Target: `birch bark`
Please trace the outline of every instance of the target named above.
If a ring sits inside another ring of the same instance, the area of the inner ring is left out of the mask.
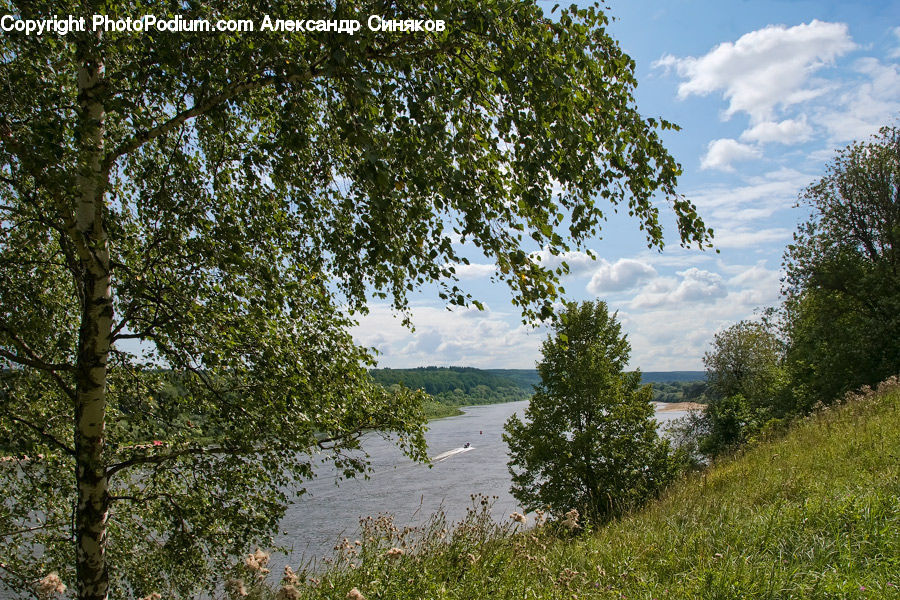
[[[81,238],[75,243],[88,251],[81,254],[77,283],[82,307],[76,371],[75,434],[77,496],[76,519],[76,567],[78,584],[77,597],[81,600],[104,600],[108,597],[109,573],[105,554],[109,505],[108,480],[103,456],[106,402],[107,363],[109,354],[113,312],[110,278],[110,254],[107,234],[104,225],[104,190],[106,179],[102,165],[104,144],[103,65],[99,55],[97,38],[78,44],[78,120],[76,134],[78,157],[76,183],[75,235]]]

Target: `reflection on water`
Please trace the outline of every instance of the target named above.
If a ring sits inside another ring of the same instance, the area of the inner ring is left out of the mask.
[[[452,454],[430,467],[411,462],[391,443],[373,434],[363,441],[370,456],[373,469],[369,479],[348,480],[335,485],[333,473],[323,469],[318,478],[306,483],[307,494],[289,508],[280,526],[281,532],[277,542],[292,550],[286,562],[296,565],[306,560],[331,555],[333,546],[344,537],[356,537],[360,517],[390,512],[400,526],[423,524],[436,510],[443,509],[450,521],[463,519],[472,494],[497,496],[493,511],[494,519],[506,519],[511,512],[521,509],[509,493],[510,479],[506,465],[506,446],[501,437],[505,421],[514,413],[523,414],[527,401],[464,408],[465,414],[430,422],[427,437],[430,456],[434,457],[470,443],[474,450]],[[657,411],[656,418],[661,424],[684,415],[684,411]],[[279,573],[284,563],[274,564],[273,573]]]

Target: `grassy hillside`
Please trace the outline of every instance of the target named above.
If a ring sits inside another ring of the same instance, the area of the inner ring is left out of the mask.
[[[802,421],[781,439],[763,442],[676,485],[663,498],[639,512],[591,532],[570,535],[550,526],[514,531],[511,523],[500,527],[486,519],[478,500],[468,523],[449,532],[439,518],[428,531],[399,531],[385,518],[368,521],[359,547],[351,542],[343,548],[329,574],[296,586],[300,598],[468,599],[505,598],[552,599],[597,598],[900,598],[900,386],[894,384]],[[389,548],[403,549],[403,555],[391,559]]]

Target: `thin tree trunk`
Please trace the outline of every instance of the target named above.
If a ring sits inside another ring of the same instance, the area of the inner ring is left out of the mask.
[[[77,129],[78,158],[76,182],[78,202],[75,213],[75,232],[89,252],[82,258],[77,280],[82,306],[76,374],[75,437],[77,497],[76,520],[76,553],[77,597],[81,600],[106,600],[109,589],[109,573],[105,555],[109,499],[108,482],[103,454],[105,421],[107,367],[113,318],[108,240],[103,221],[104,214],[103,195],[106,179],[101,166],[104,139],[103,66],[98,49],[98,38],[90,37],[78,43],[77,56],[79,62],[78,85],[79,115]]]

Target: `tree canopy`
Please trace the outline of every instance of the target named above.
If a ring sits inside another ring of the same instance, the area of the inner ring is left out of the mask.
[[[716,334],[709,350],[704,357],[707,374],[709,400],[701,419],[705,421],[705,435],[699,447],[705,452],[714,453],[724,450],[744,441],[772,419],[783,416],[786,410],[780,405],[784,383],[782,365],[784,346],[782,342],[766,323],[753,321],[742,321]]]
[[[478,303],[457,285],[454,269],[473,245],[496,263],[525,319],[550,316],[565,265],[553,271],[529,259],[529,250],[540,246],[557,256],[596,235],[608,210],[631,213],[650,247],[663,247],[659,206],[672,207],[682,244],[706,245],[711,233],[675,187],[680,168],[660,142],[659,131],[673,125],[640,115],[634,103],[634,64],[607,32],[607,17],[598,7],[566,9],[551,17],[528,1],[372,2],[214,0],[209,2],[4,0],[1,11],[23,19],[102,14],[256,19],[263,14],[334,20],[380,15],[398,19],[442,19],[447,29],[433,32],[338,31],[206,33],[88,31],[38,36],[13,31],[0,36],[0,350],[5,363],[0,401],[3,462],[0,477],[10,496],[0,507],[0,583],[25,595],[40,577],[53,570],[84,599],[150,594],[184,597],[215,586],[228,562],[254,544],[266,544],[287,502],[312,473],[315,451],[326,448],[348,475],[365,467],[360,455],[347,455],[368,428],[394,432],[412,457],[423,456],[422,415],[416,394],[389,395],[370,381],[371,352],[354,344],[348,329],[372,299],[384,299],[403,312],[409,292],[431,282],[449,304]]]
[[[641,385],[640,371],[624,373],[630,353],[630,346],[615,315],[610,315],[604,302],[568,303],[553,331],[542,347],[542,359],[538,366],[541,381],[525,412],[524,421],[513,415],[506,424],[504,438],[509,448],[513,496],[528,510],[550,509],[551,514],[561,515],[574,508],[592,520],[603,520],[641,503],[658,491],[669,479],[672,473],[668,442],[657,435],[650,385]]]
[[[886,127],[871,139],[852,144],[838,152],[821,179],[806,189],[800,198],[811,210],[811,216],[799,229],[785,256],[786,277],[783,323],[788,344],[786,363],[792,382],[797,410],[805,411],[817,402],[830,402],[846,392],[862,385],[873,385],[900,371],[900,201],[900,129]]]
[[[884,127],[875,136],[838,150],[822,177],[800,193],[800,204],[810,208],[809,218],[799,226],[784,255],[783,303],[765,311],[760,322],[742,321],[716,335],[704,359],[707,369],[710,397],[706,412],[688,421],[682,429],[700,439],[700,449],[712,454],[748,440],[761,430],[770,429],[822,406],[838,401],[849,391],[883,382],[900,372],[900,148],[900,128]]]

